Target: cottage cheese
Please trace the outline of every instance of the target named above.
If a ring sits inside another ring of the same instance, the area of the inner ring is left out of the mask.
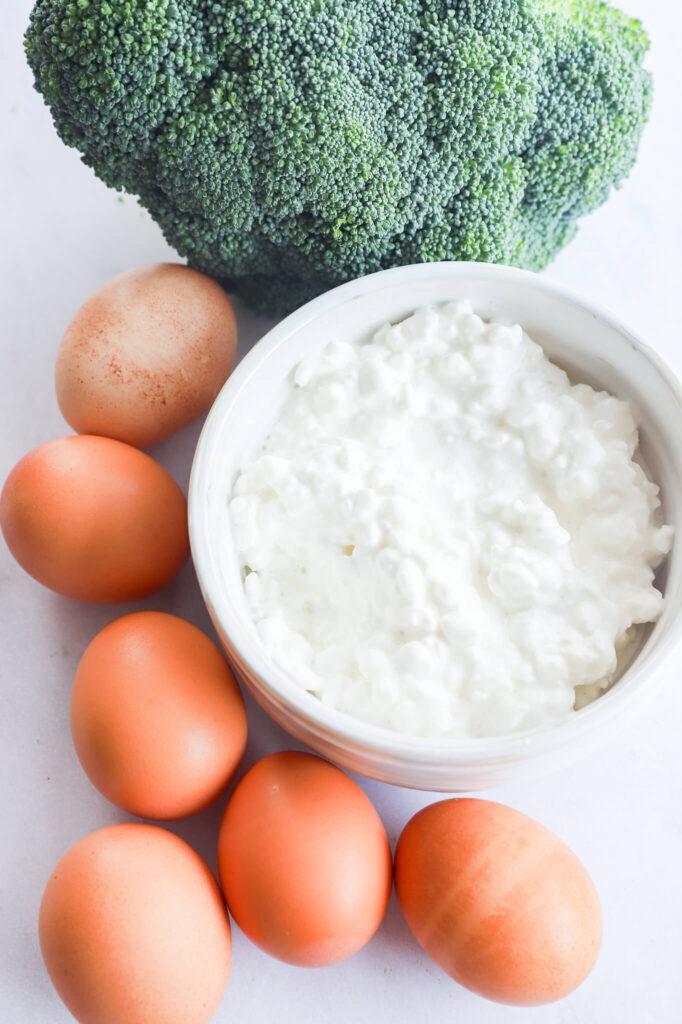
[[[601,694],[632,647],[636,624],[654,621],[661,612],[662,596],[653,584],[654,570],[671,546],[672,529],[657,523],[658,489],[634,459],[638,433],[629,403],[570,380],[519,327],[483,321],[466,302],[421,309],[402,322],[380,328],[367,344],[354,345],[338,339],[294,369],[291,395],[260,456],[238,474],[230,507],[249,606],[269,656],[318,699],[361,719],[405,734],[457,739],[505,734],[552,722]]]

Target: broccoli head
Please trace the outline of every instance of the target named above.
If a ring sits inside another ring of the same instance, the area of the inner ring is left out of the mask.
[[[435,260],[476,260],[541,269],[574,234],[579,217],[598,206],[631,169],[650,104],[651,80],[641,65],[649,42],[640,24],[599,0],[37,0],[26,36],[27,57],[60,135],[109,186],[136,194],[180,254],[264,312],[283,313],[335,284],[385,267]]]

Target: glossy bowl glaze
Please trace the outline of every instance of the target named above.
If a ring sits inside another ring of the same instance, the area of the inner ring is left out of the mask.
[[[196,450],[189,493],[190,538],[195,566],[206,604],[227,653],[241,679],[275,721],[314,750],[352,771],[395,784],[428,790],[471,791],[518,781],[566,764],[605,740],[637,707],[640,700],[653,697],[665,663],[682,633],[682,543],[677,540],[657,579],[665,594],[665,609],[658,623],[643,630],[638,652],[611,688],[595,702],[550,726],[508,736],[462,742],[406,737],[364,722],[323,704],[267,658],[247,606],[227,504],[237,471],[258,452],[291,390],[290,371],[303,357],[323,348],[332,338],[361,341],[384,323],[401,319],[422,305],[469,298],[480,316],[519,323],[571,377],[630,400],[640,427],[640,453],[650,475],[660,486],[664,515],[682,541],[682,391],[677,378],[658,355],[612,314],[542,276],[500,266],[475,263],[435,263],[385,270],[334,289],[295,311],[264,336],[238,366],[221,391],[207,419]]]

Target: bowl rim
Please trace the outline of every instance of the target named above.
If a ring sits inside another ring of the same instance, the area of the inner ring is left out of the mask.
[[[639,664],[641,654],[646,652],[648,644],[637,654],[621,678],[628,686],[615,686],[574,714],[527,731],[484,738],[449,740],[405,735],[367,722],[323,703],[297,684],[287,672],[268,660],[261,646],[246,633],[214,573],[205,502],[210,481],[212,438],[228,418],[237,399],[272,352],[318,315],[381,288],[385,283],[447,277],[460,271],[493,281],[515,281],[573,304],[615,330],[646,359],[672,393],[682,413],[682,384],[673,369],[644,339],[611,310],[584,297],[571,288],[536,273],[502,265],[465,261],[447,261],[409,265],[383,270],[340,285],[316,297],[281,320],[255,343],[227,380],[213,404],[201,432],[194,455],[189,484],[189,531],[192,556],[202,595],[219,634],[225,638],[229,653],[268,702],[276,702],[287,716],[302,720],[314,736],[342,745],[398,760],[405,765],[427,768],[446,765],[454,770],[535,757],[568,745],[621,716],[652,684],[682,636],[682,604],[676,609],[664,637],[647,656],[645,666]]]

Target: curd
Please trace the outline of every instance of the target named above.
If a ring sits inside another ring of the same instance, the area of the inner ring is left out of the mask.
[[[463,739],[499,735],[540,726],[565,716],[606,689],[633,648],[637,624],[657,620],[664,600],[654,585],[654,571],[672,545],[672,528],[660,524],[658,489],[634,458],[639,440],[629,403],[570,380],[518,326],[483,321],[465,301],[421,309],[400,323],[381,327],[366,344],[332,340],[319,356],[303,360],[293,373],[291,394],[260,455],[237,475],[230,510],[250,609],[269,657],[319,699],[351,715],[405,734]]]

